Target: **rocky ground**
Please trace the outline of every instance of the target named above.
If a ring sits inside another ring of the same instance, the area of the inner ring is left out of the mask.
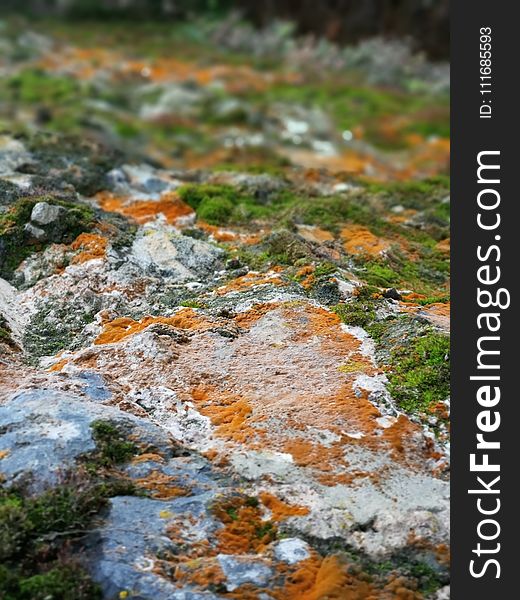
[[[83,26],[40,24],[32,30],[5,21],[0,56],[0,328],[0,598],[284,599],[449,599],[449,202],[447,108],[443,70],[401,52],[393,72],[375,59],[335,70],[330,64],[319,73],[313,68],[323,49],[295,47],[274,57],[196,39],[188,32],[126,27]],[[391,81],[377,82],[378,69]]]

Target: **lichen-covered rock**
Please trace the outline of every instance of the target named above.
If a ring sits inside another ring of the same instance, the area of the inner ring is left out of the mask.
[[[9,485],[27,485],[32,492],[40,492],[47,487],[55,486],[67,472],[74,469],[77,461],[95,450],[96,444],[91,425],[98,419],[111,420],[131,435],[136,435],[141,443],[154,447],[164,452],[171,452],[171,442],[164,431],[150,423],[136,418],[115,408],[87,402],[63,393],[43,389],[18,393],[0,408],[0,451],[1,455],[0,468],[4,482]]]
[[[0,116],[24,132],[0,135],[0,305],[0,534],[7,567],[14,573],[15,594],[36,574],[55,595],[52,581],[79,582],[73,589],[79,600],[122,598],[204,600],[230,597],[262,600],[407,597],[411,600],[449,598],[449,181],[445,175],[449,146],[446,136],[447,105],[441,97],[354,84],[355,78],[324,69],[318,86],[299,58],[297,75],[287,70],[243,65],[243,59],[213,66],[205,49],[200,64],[171,57],[171,37],[165,55],[143,47],[143,36],[121,31],[118,50],[28,36],[8,35],[1,63],[8,79],[0,84]],[[382,78],[378,61],[365,55],[380,42],[334,55],[341,64],[365,65],[367,78]],[[401,47],[396,45],[389,81],[404,77],[396,59]]]

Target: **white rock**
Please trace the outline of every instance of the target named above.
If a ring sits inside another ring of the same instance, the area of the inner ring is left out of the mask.
[[[298,538],[289,538],[279,541],[274,550],[275,556],[278,560],[285,562],[292,565],[310,557],[309,545],[304,541]]]

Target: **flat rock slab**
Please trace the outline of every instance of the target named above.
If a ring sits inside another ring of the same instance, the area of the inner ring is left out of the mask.
[[[85,401],[79,398],[64,393],[42,389],[22,392],[16,395],[0,408],[0,471],[7,485],[27,484],[29,490],[36,493],[56,485],[65,474],[72,468],[79,457],[95,450],[95,442],[92,435],[91,424],[98,419],[109,420],[125,428],[141,442],[153,446],[166,454],[172,454],[172,441],[163,430],[151,423],[115,408]]]

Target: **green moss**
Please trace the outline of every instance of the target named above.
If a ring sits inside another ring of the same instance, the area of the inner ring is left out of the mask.
[[[357,288],[356,293],[356,299],[359,301],[373,300],[380,296],[380,291],[377,287],[369,285],[364,285]]]
[[[446,297],[446,289],[449,279],[450,264],[449,255],[424,246],[416,246],[416,255],[413,260],[404,254],[396,247],[392,247],[386,254],[384,258],[355,258],[356,272],[368,285],[380,287],[399,287],[403,289],[411,289],[416,292],[431,297]]]
[[[196,299],[188,299],[180,302],[179,305],[185,307],[199,309],[205,308],[205,304],[202,302]]]
[[[276,539],[277,535],[277,530],[275,526],[272,522],[268,521],[263,524],[255,527],[255,536],[260,539],[268,538],[266,540],[272,541]]]
[[[290,164],[287,160],[282,157],[273,157],[265,162],[254,164],[226,163],[221,163],[213,166],[212,169],[216,172],[235,172],[255,174],[267,174],[281,179],[285,179],[285,170]]]
[[[191,206],[197,212],[197,216],[211,224],[219,225],[226,224],[230,219],[239,196],[236,190],[230,186],[204,185],[194,185],[190,184],[181,187],[178,192],[181,199]]]
[[[222,196],[216,196],[209,198],[205,198],[200,204],[197,210],[198,217],[210,224],[217,225],[223,225],[228,223],[233,212],[234,206],[230,200]]]
[[[383,561],[378,563],[364,560],[364,567],[367,573],[379,579],[386,579],[395,575],[416,581],[418,591],[427,598],[444,585],[449,582],[447,574],[438,569],[435,569],[424,561],[411,559],[404,556],[397,555],[388,560]]]
[[[432,594],[442,586],[445,582],[438,572],[425,562],[416,562],[411,564],[408,572],[410,576],[417,580],[419,585],[419,590],[426,596]]]
[[[412,301],[415,303],[424,306],[426,306],[437,303],[446,303],[450,302],[450,295],[440,295],[438,296],[429,296],[425,298],[415,299]]]
[[[1,494],[0,497],[0,561],[4,561],[13,556],[18,556],[22,552],[34,526],[28,517],[27,513],[24,509],[22,500],[18,497],[13,495]]]
[[[412,343],[395,348],[392,353],[392,361],[388,372],[389,384],[389,390],[399,406],[404,410],[411,413],[424,412],[439,402],[446,400],[450,392],[450,345],[449,338],[435,331],[431,331],[416,339]]]
[[[367,283],[372,286],[389,287],[399,283],[402,279],[399,273],[390,267],[380,263],[374,262],[369,262],[361,272],[362,276]]]
[[[94,600],[102,598],[101,590],[97,584],[93,583],[89,577],[79,568],[68,565],[60,565],[44,573],[21,579],[19,584],[20,598],[26,598],[32,600]]]
[[[90,229],[93,225],[94,211],[88,206],[55,198],[49,195],[24,197],[15,201],[6,213],[0,213],[0,276],[9,279],[13,272],[22,261],[35,251],[42,250],[51,242],[57,242],[70,243],[81,233]],[[48,204],[61,206],[67,209],[53,238],[52,233],[46,243],[31,242],[25,234],[24,227],[30,220],[32,210],[38,202],[47,202]]]
[[[230,518],[234,521],[238,520],[239,516],[238,513],[238,509],[235,507],[227,507],[225,511]]]
[[[0,342],[3,342],[9,345],[13,345],[14,343],[11,337],[11,331],[4,317],[0,313]]]
[[[261,271],[268,267],[271,263],[271,258],[267,252],[256,251],[242,247],[234,251],[232,255],[235,258],[240,261],[241,264],[246,265],[251,269],[257,271]]]
[[[96,420],[91,425],[94,439],[96,443],[96,452],[89,460],[94,462],[95,466],[107,467],[125,462],[129,460],[138,453],[138,448],[135,443],[128,441],[126,434],[112,423],[104,420]]]
[[[373,193],[380,193],[398,199],[400,204],[404,205],[408,208],[423,208],[425,204],[415,204],[415,202],[426,199],[433,200],[441,199],[449,192],[450,184],[450,180],[449,176],[439,175],[438,176],[415,180],[401,181],[373,182],[364,184],[368,192]]]
[[[260,504],[260,501],[258,497],[254,496],[247,496],[245,500],[245,505],[254,508],[258,508]]]
[[[296,197],[292,194],[282,191],[274,194],[265,201],[255,198],[252,194],[241,191],[228,185],[187,184],[178,189],[179,196],[196,211],[198,217],[212,224],[218,225],[235,224],[247,224],[252,220],[278,218],[284,214],[284,209],[296,202]]]
[[[48,103],[52,104],[63,102],[69,100],[78,94],[79,88],[77,81],[70,77],[50,75],[41,70],[32,68],[23,70],[16,74],[5,80],[1,90],[4,96],[10,92],[12,99],[18,102],[37,105]]]
[[[331,308],[340,318],[342,322],[348,325],[353,326],[365,327],[375,319],[376,315],[373,302],[360,300],[354,300],[348,303],[341,303]]]
[[[225,199],[232,203],[236,201],[238,194],[234,188],[226,185],[187,184],[182,186],[177,190],[180,198],[195,210],[197,210],[203,201],[213,198],[220,198]]]
[[[333,263],[325,261],[318,264],[315,268],[313,272],[314,277],[317,278],[326,277],[333,274],[337,271],[337,266]]]
[[[366,226],[384,228],[384,222],[375,215],[374,211],[362,203],[360,198],[348,196],[336,196],[338,197],[314,198],[301,198],[298,202],[294,202],[293,217],[296,221],[312,225],[318,225],[323,228],[336,232],[339,230],[341,224],[348,221],[360,224]]]
[[[96,599],[101,597],[99,590],[86,574],[66,556],[67,542],[85,530],[94,515],[105,505],[107,496],[105,489],[92,483],[87,479],[79,479],[34,497],[25,497],[20,490],[0,490],[0,597],[9,599],[35,600],[52,598],[58,600]]]

